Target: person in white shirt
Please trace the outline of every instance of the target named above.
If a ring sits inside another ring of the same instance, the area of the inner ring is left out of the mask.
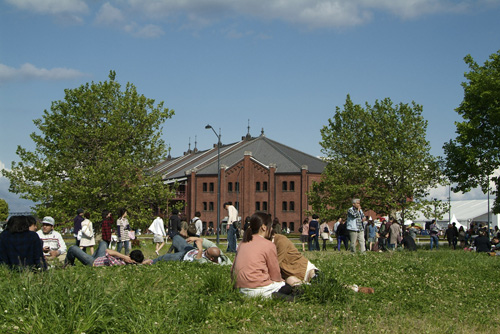
[[[42,241],[43,243],[43,251],[45,255],[46,259],[50,260],[65,254],[67,249],[64,241],[60,233],[54,230],[55,221],[53,217],[48,216],[43,218],[42,223],[42,228],[36,232]],[[62,258],[59,259],[62,260]]]
[[[229,203],[224,203],[223,207],[228,211],[227,230],[227,239],[228,243],[227,252],[231,252],[236,253],[236,228],[233,223],[237,223],[238,219],[238,212],[236,208],[232,205]]]
[[[156,218],[149,227],[149,229],[153,234],[154,232],[154,243],[156,244],[156,248],[155,252],[158,256],[159,252],[164,245],[165,245],[165,241],[166,233],[164,226],[164,222],[159,213]]]
[[[200,219],[201,215],[201,212],[197,211],[196,213],[195,211],[195,217],[190,221],[195,224],[196,230],[196,237],[201,237],[203,228],[202,220]]]

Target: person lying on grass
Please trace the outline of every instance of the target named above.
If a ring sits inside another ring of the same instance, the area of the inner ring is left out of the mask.
[[[151,264],[153,260],[145,259],[141,250],[135,250],[130,253],[130,255],[125,255],[114,250],[107,249],[107,244],[105,241],[101,241],[97,249],[94,254],[90,255],[86,253],[77,246],[75,244],[68,249],[64,265],[65,267],[69,265],[74,266],[75,264],[75,259],[77,259],[86,266],[92,266],[96,267],[103,266],[116,266],[130,264]]]
[[[231,265],[232,263],[230,259],[222,253],[222,252],[216,245],[216,244],[206,239],[195,237],[188,237],[185,240],[182,235],[187,236],[181,230],[181,234],[175,235],[172,240],[172,245],[175,251],[174,253],[167,253],[153,260],[152,263],[154,264],[160,261],[188,261],[202,263],[213,263],[223,265]],[[195,246],[189,244],[193,242]]]
[[[300,253],[290,239],[283,235],[279,234],[280,226],[275,224],[273,224],[272,232],[269,238],[275,245],[277,252],[278,261],[282,278],[284,279],[286,283],[293,287],[304,283],[308,283],[319,275],[319,269]],[[346,287],[351,289],[356,292],[367,293],[374,293],[374,289],[369,287],[359,287],[356,285],[347,285]]]

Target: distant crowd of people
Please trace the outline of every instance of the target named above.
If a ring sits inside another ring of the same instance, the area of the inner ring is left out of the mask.
[[[234,263],[216,244],[202,236],[204,232],[200,211],[190,221],[177,210],[173,209],[166,225],[161,214],[156,216],[148,229],[154,236],[156,258],[148,260],[140,249],[131,250],[130,241],[133,237],[126,209],[120,209],[115,222],[109,210],[102,213],[101,230],[101,241],[96,243],[96,234],[88,212],[78,208],[73,227],[75,245],[67,248],[61,234],[54,230],[55,220],[48,216],[42,219],[41,230],[37,231],[37,222],[33,216],[13,216],[9,218],[6,230],[0,234],[0,263],[19,270],[26,268],[45,270],[53,259],[58,258],[63,261],[65,267],[75,265],[76,260],[87,266],[113,266],[131,264],[153,265],[167,261],[184,261],[232,266],[231,273],[235,288],[243,294],[250,297],[279,298],[293,301],[302,292],[301,285],[313,283],[321,277],[321,271],[303,255],[306,243],[308,251],[320,251],[319,238],[323,241],[322,249],[326,250],[327,244],[337,238],[336,250],[343,248],[355,252],[393,250],[400,246],[405,249],[416,250],[415,240],[420,230],[413,224],[404,230],[397,220],[382,221],[379,227],[371,218],[364,215],[359,199],[353,199],[352,206],[346,213],[346,219],[339,218],[332,228],[316,214],[311,215],[313,219],[304,221],[299,230],[301,234],[302,253],[287,236],[280,234],[282,230],[279,220],[262,211],[245,218],[243,227],[238,223],[238,210],[230,203],[225,203],[224,208],[228,213],[227,228],[227,251],[236,253]],[[459,242],[462,248],[473,247],[477,251],[493,252],[498,244],[498,234],[491,243],[483,226],[473,224],[467,231],[450,224],[444,234],[451,248],[456,248]],[[434,220],[429,228],[431,250],[439,247],[439,230]],[[363,293],[374,293],[372,288],[346,284],[344,288]],[[173,241],[170,248],[165,254],[159,255],[168,237]],[[112,229],[116,229],[117,237],[116,250],[112,248]],[[244,232],[238,246],[239,232]]]

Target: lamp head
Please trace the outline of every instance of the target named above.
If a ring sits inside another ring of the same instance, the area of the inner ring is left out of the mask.
[[[205,126],[205,129],[209,129],[213,127],[212,126],[208,124]]]

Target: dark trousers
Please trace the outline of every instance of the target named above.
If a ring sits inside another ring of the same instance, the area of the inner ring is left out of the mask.
[[[337,237],[337,247],[338,251],[340,251],[342,242],[344,243],[345,249],[346,250],[348,250],[348,246],[349,240],[347,237],[348,236],[341,235]]]
[[[320,250],[319,242],[317,233],[316,235],[309,236],[308,243],[308,250],[311,251],[315,250],[318,251]]]

